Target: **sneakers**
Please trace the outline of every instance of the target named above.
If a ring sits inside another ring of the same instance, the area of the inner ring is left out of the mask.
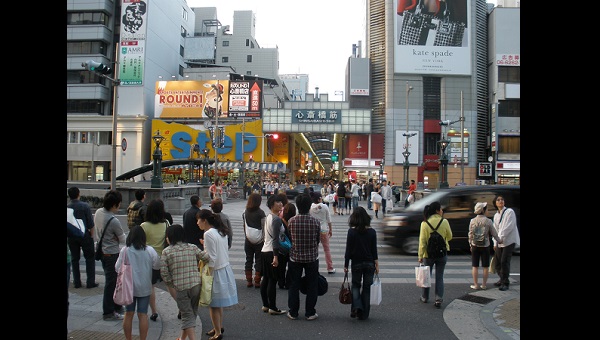
[[[439,309],[441,306],[442,302],[443,301],[439,299],[435,301],[434,306]]]
[[[497,281],[499,282],[494,283],[494,285],[499,287],[502,286],[502,281]]]
[[[268,312],[271,315],[279,315],[286,314],[286,311],[284,310],[279,309],[273,310],[274,309],[269,309]]]
[[[474,290],[478,290],[481,288],[477,285],[470,285],[470,288]]]
[[[103,320],[108,321],[124,320],[123,319],[123,315],[120,314],[116,312],[114,312],[111,314],[103,315]]]
[[[335,274],[336,273],[336,269],[335,268],[330,271],[328,271],[328,274]]]
[[[318,318],[318,314],[316,312],[315,314],[310,316],[306,317],[306,320],[310,321],[315,320]]]
[[[486,285],[482,285],[480,286],[481,290],[486,290],[487,289]]]
[[[498,289],[501,291],[505,291],[509,289],[507,285],[503,285]]]
[[[288,319],[293,320],[297,320],[297,317],[292,316],[288,311],[287,314]]]
[[[265,306],[263,306],[262,305],[261,310],[266,313],[269,312],[269,308]]]
[[[423,303],[427,303],[428,301],[429,300],[421,296],[420,299],[421,302]]]

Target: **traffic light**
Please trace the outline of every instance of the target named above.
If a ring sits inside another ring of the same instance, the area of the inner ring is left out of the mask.
[[[338,156],[337,154],[333,154],[331,157],[331,161],[333,162],[337,162],[338,160]]]
[[[279,139],[279,135],[275,133],[276,134],[265,134],[265,137],[268,139],[278,140]]]
[[[110,74],[112,73],[112,69],[108,66],[104,64],[97,62],[93,60],[89,60],[87,61],[82,63],[82,66],[86,68],[87,70],[96,72],[102,74]]]

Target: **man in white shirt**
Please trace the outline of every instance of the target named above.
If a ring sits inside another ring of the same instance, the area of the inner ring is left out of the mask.
[[[387,181],[388,180],[383,180],[382,183],[381,191],[382,201],[382,211],[383,215],[385,215],[387,202],[388,200],[392,200],[392,190]]]

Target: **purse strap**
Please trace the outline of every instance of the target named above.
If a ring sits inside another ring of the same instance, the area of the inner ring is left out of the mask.
[[[111,220],[115,218],[116,217],[112,216],[111,217],[107,222],[103,230],[100,240],[97,242],[100,244],[102,243],[104,236],[108,226],[111,221]]]

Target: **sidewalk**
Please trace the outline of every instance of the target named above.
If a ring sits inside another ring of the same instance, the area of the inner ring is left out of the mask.
[[[496,288],[482,290],[468,294],[469,299],[455,299],[444,308],[444,321],[457,338],[462,340],[471,339],[490,339],[511,340],[520,339],[520,284],[513,284],[508,291],[500,291]],[[121,321],[103,321],[102,316],[102,298],[104,279],[102,275],[96,275],[100,286],[92,289],[81,288],[77,289],[70,287],[70,310],[68,322],[69,328],[69,339],[82,340],[120,340],[124,339]],[[161,308],[162,313],[156,322],[149,321],[148,340],[174,340],[179,334],[179,321],[176,317],[177,311],[167,291],[157,288],[157,303]],[[133,327],[133,339],[139,339],[137,316],[134,316]],[[196,334],[204,334],[205,330],[200,319],[197,321]]]

